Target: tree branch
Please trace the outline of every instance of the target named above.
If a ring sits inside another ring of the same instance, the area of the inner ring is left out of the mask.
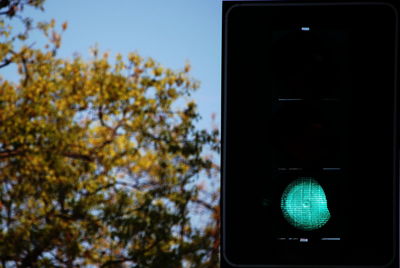
[[[109,260],[104,263],[100,266],[101,268],[105,267],[112,266],[115,264],[118,264],[129,261],[133,261],[133,259],[131,258],[119,258],[121,259],[113,260]]]
[[[0,63],[0,68],[6,67],[8,65],[12,62],[10,59],[5,59],[1,65]]]
[[[88,161],[90,162],[94,162],[95,158],[89,155],[87,155],[71,152],[64,152],[63,155],[64,156],[75,159]]]
[[[26,151],[22,148],[17,148],[19,149],[10,150],[6,150],[0,151],[0,159],[8,158],[14,156],[21,155]]]

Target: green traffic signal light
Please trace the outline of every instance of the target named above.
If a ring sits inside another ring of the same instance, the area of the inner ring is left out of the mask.
[[[306,177],[304,178],[299,178],[288,185],[283,192],[281,200],[281,208],[285,219],[293,226],[301,230],[308,231],[318,229],[327,223],[331,216],[328,208],[326,195],[320,184],[313,178]]]

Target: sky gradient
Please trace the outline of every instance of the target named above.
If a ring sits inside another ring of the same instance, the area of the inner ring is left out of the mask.
[[[68,29],[63,35],[59,57],[71,57],[78,52],[83,58],[90,58],[90,48],[97,44],[101,52],[108,51],[112,57],[117,53],[125,55],[133,51],[137,52],[144,57],[151,57],[164,66],[176,70],[182,69],[187,61],[192,65],[191,76],[200,81],[201,85],[198,91],[192,96],[198,104],[200,113],[203,119],[198,123],[199,127],[212,128],[211,114],[215,113],[216,117],[215,123],[220,127],[221,69],[221,14],[222,0],[126,0],[111,1],[101,0],[70,0],[66,1],[48,0],[44,4],[45,12],[26,8],[25,13],[36,21],[55,19],[59,27],[64,21],[68,21]]]

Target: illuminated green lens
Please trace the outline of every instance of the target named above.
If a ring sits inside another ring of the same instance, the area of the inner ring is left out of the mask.
[[[314,178],[299,178],[288,185],[284,191],[281,200],[281,207],[284,217],[290,224],[299,229],[307,231],[317,229],[323,226],[330,218],[330,213],[328,209],[326,196],[320,184]]]

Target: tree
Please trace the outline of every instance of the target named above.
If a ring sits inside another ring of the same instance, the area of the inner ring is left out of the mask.
[[[87,62],[79,56],[69,59],[58,57],[57,52],[61,44],[61,33],[67,29],[67,23],[62,24],[60,33],[56,31],[56,21],[34,24],[32,19],[21,16],[24,5],[43,9],[43,1],[0,0],[0,68],[18,67],[19,82],[0,78],[0,260],[2,267],[80,267],[92,265],[98,267],[217,267],[219,251],[219,214],[217,193],[205,194],[203,187],[194,179],[201,173],[215,179],[218,168],[206,152],[219,152],[218,130],[198,130],[194,124],[199,118],[195,103],[187,99],[199,84],[188,75],[191,66],[187,65],[180,72],[165,68],[150,58],[144,59],[136,53],[129,54],[127,59],[119,54],[113,62],[106,53],[101,54],[98,48],[93,49],[93,58]],[[195,206],[208,210],[212,219],[198,227],[190,221]],[[29,32],[41,30],[48,41],[42,50],[29,44]],[[26,28],[17,34],[9,25],[16,19],[21,20]],[[179,108],[178,100],[186,100],[186,104]]]

